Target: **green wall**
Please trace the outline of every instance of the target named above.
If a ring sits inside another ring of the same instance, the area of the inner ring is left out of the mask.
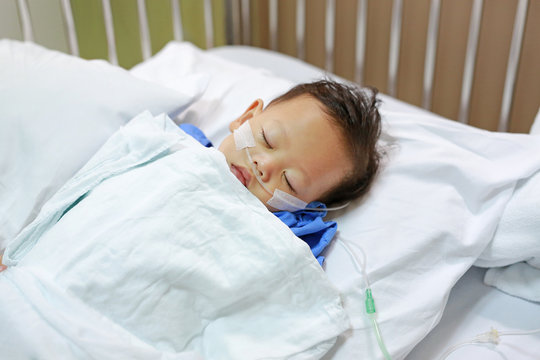
[[[91,59],[99,58],[107,60],[108,56],[105,27],[103,17],[102,0],[71,0],[72,7],[79,44],[80,57]],[[142,61],[137,6],[137,0],[111,0],[111,4],[117,49],[118,61],[120,66],[129,68]],[[170,0],[147,0],[146,4],[152,48],[152,53],[159,51],[166,43],[174,38],[173,34],[172,11]],[[191,42],[201,48],[206,48],[204,20],[204,0],[180,0],[180,9],[183,28],[183,40]],[[213,10],[214,46],[225,45],[225,7],[224,0],[212,0]]]

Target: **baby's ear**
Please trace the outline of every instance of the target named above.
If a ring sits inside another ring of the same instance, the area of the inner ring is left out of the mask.
[[[263,100],[259,98],[259,99],[255,100],[245,111],[242,115],[230,123],[229,128],[231,132],[238,128],[241,125],[246,121],[262,112],[264,107],[264,105]]]

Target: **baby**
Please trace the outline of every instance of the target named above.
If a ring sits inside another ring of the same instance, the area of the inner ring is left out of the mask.
[[[274,100],[265,108],[262,100],[256,99],[242,115],[230,124],[231,134],[219,145],[219,150],[224,154],[231,171],[246,188],[266,205],[270,211],[303,209],[309,203],[317,200],[329,205],[352,200],[366,193],[378,168],[380,155],[376,147],[381,128],[376,96],[377,91],[373,89],[362,89],[327,80],[322,80],[312,83],[298,85]],[[5,270],[0,252],[0,272]]]
[[[376,146],[381,130],[376,89],[362,89],[328,80],[322,80],[317,82],[298,85],[274,100],[265,108],[262,100],[256,99],[240,117],[233,121],[229,127],[232,133],[220,144],[219,149],[225,156],[232,173],[258,198],[272,211],[301,209],[306,204],[316,200],[329,205],[355,199],[366,193],[378,168],[380,156]],[[252,139],[251,145],[241,144],[243,135]]]

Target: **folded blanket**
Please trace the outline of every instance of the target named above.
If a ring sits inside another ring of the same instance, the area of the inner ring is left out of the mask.
[[[43,208],[38,217],[5,249],[4,262],[11,267],[0,274],[0,288],[10,295],[0,297],[0,309],[9,309],[11,313],[25,312],[25,319],[36,317],[34,328],[12,316],[13,340],[3,345],[3,355],[26,353],[26,357],[48,351],[46,347],[68,350],[66,357],[74,358],[94,340],[103,353],[117,349],[132,341],[153,354],[184,354],[190,351],[209,359],[250,359],[267,358],[318,359],[331,347],[337,336],[350,326],[338,293],[329,282],[307,245],[293,234],[290,229],[268,211],[231,173],[220,151],[205,148],[184,133],[164,115],[156,118],[145,112],[115,134],[81,171],[70,180]],[[108,345],[91,330],[100,326],[100,320],[107,324],[106,331],[122,333],[118,344],[112,337]],[[31,282],[40,283],[38,296],[54,301],[41,307],[31,305],[44,303],[29,292],[18,290],[31,288]],[[46,336],[48,341],[29,343],[31,347],[17,347],[27,338]],[[75,328],[64,329],[67,317]],[[76,333],[88,335],[79,339]],[[65,307],[62,303],[77,304]]]
[[[489,285],[494,286],[507,293],[533,301],[540,301],[540,171],[532,176],[519,182],[506,206],[493,239],[480,256],[474,265],[492,268],[486,272],[484,282]]]

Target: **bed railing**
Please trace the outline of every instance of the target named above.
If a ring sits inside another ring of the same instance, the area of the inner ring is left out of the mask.
[[[141,60],[148,59],[153,51],[151,32],[155,30],[149,22],[149,3],[158,1],[169,9],[170,39],[193,41],[204,49],[226,44],[252,45],[279,51],[299,58],[361,84],[372,85],[391,95],[458,121],[491,130],[527,132],[540,105],[540,1],[536,0],[258,0],[204,0],[200,1],[188,0],[136,0]],[[83,0],[100,4],[106,37],[108,60],[114,64],[126,65],[119,60],[116,30],[124,15],[121,11],[113,11],[111,2],[118,6],[118,0]],[[83,7],[82,0],[47,0],[47,4],[60,2],[69,52],[80,56],[79,43],[81,33],[90,29],[77,26],[77,16],[72,7]],[[40,14],[33,13],[28,0],[17,0],[17,9],[24,40],[35,41],[33,22]],[[204,37],[195,38],[182,20],[194,20],[203,24]],[[189,8],[199,7],[199,14],[188,14]]]

